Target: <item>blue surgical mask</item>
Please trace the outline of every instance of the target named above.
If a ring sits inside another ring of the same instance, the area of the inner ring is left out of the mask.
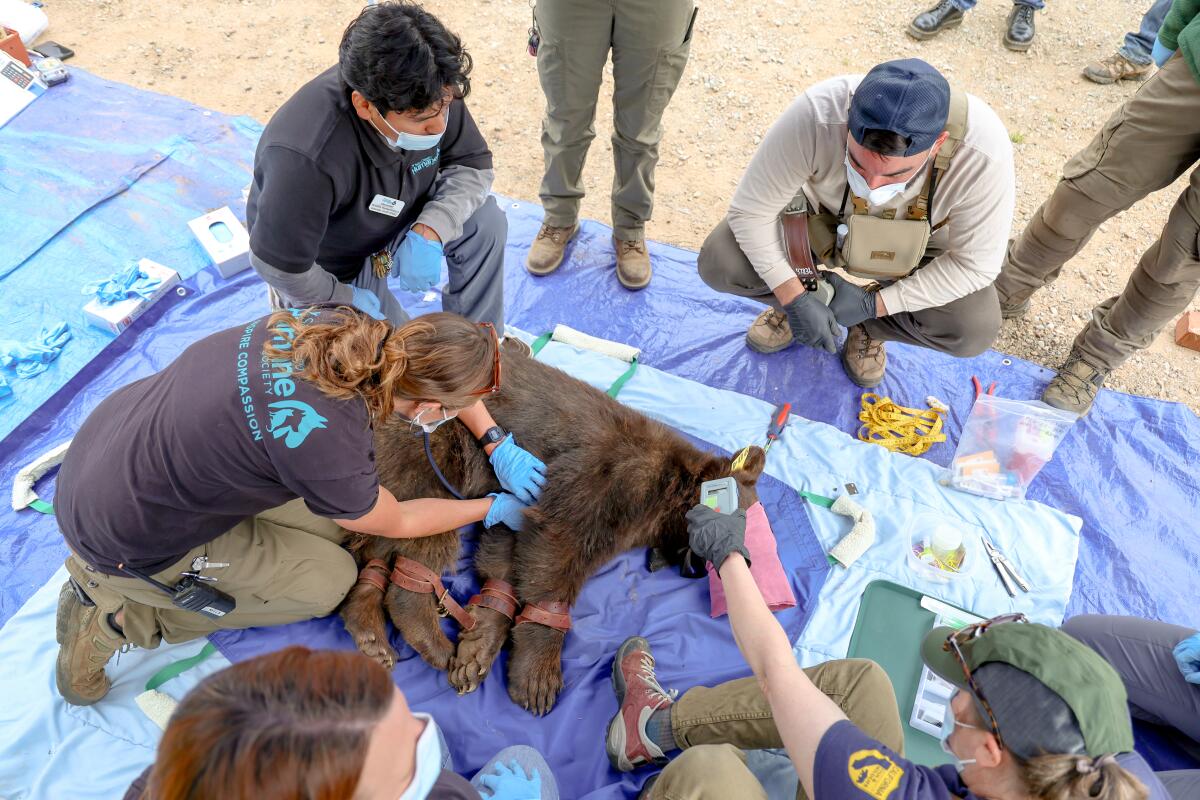
[[[421,418],[428,409],[422,408],[415,417],[409,419],[410,428],[419,428],[426,433],[432,433],[439,427],[454,418],[454,416],[449,415],[444,408],[441,409],[442,415],[441,419],[430,422],[422,422]]]
[[[404,792],[399,796],[398,800],[425,800],[428,796],[443,770],[443,757],[440,738],[437,725],[428,714],[414,713],[415,718],[425,720],[425,727],[418,739],[415,756],[415,771],[412,781]]]
[[[377,131],[385,141],[389,148],[395,151],[422,151],[432,149],[438,145],[445,131],[434,134],[421,135],[398,131],[388,123],[385,117],[381,114],[380,119],[387,128],[394,134],[395,138],[390,138],[376,127]],[[442,117],[447,118],[449,110],[448,106]]]
[[[911,177],[906,181],[884,185],[873,189],[869,187],[865,178],[852,166],[847,153],[844,160],[847,178],[851,192],[857,197],[865,199],[869,206],[876,207],[886,204],[903,193],[908,187],[909,183],[922,173],[928,161],[928,157]]]
[[[978,727],[970,724],[958,722],[954,714],[950,701],[948,700],[945,706],[943,720],[939,738],[941,747],[954,761],[956,769],[961,772],[966,765],[977,763],[975,759],[961,759],[950,749],[949,738],[958,726],[966,728],[979,729]]]

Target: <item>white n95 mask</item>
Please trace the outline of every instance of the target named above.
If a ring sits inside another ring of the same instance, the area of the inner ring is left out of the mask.
[[[846,172],[850,190],[855,196],[866,200],[870,206],[880,206],[885,204],[902,194],[908,187],[910,182],[923,173],[925,166],[928,162],[928,157],[917,170],[908,180],[896,183],[888,184],[872,189],[868,185],[866,179],[854,168],[849,159],[848,152],[844,158]]]
[[[413,779],[405,791],[399,796],[398,800],[425,800],[437,781],[443,769],[443,756],[438,728],[431,715],[414,712],[414,717],[425,721],[425,727],[417,742],[415,757],[415,769]]]

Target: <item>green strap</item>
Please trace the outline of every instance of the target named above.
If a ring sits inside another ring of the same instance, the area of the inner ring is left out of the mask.
[[[177,676],[201,663],[217,652],[216,647],[209,641],[196,655],[171,663],[160,670],[148,680],[145,686],[146,691],[154,690]]]
[[[630,367],[620,376],[616,379],[606,392],[609,396],[615,399],[628,381],[632,378],[636,371],[639,363],[635,357],[631,363]],[[531,348],[532,355],[535,359],[540,351],[551,341],[552,333],[545,333],[539,337],[532,343]]]
[[[801,490],[798,490],[798,493],[807,500],[815,505],[830,509],[834,502],[834,499]]]
[[[29,507],[41,513],[49,515],[54,515],[53,506],[39,498],[30,502],[28,506]]]

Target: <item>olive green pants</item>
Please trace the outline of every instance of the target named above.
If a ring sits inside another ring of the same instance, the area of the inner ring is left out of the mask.
[[[1200,283],[1200,171],[1194,168],[1200,156],[1200,127],[1195,123],[1200,103],[1200,87],[1184,59],[1177,54],[1110,117],[1090,143],[1064,165],[1061,181],[1011,246],[996,285],[1003,303],[1018,304],[1058,277],[1064,264],[1077,255],[1101,224],[1151,193],[1166,187],[1192,168],[1191,180],[1176,202],[1157,241],[1142,256],[1121,294],[1107,299],[1094,308],[1092,318],[1073,342],[1086,361],[1103,369],[1114,369],[1135,351],[1149,346],[1157,334],[1191,302]]]
[[[191,640],[219,630],[283,624],[327,615],[336,608],[356,581],[358,569],[352,556],[340,546],[345,532],[333,521],[314,515],[299,499],[247,519],[209,543],[196,548],[169,567],[151,576],[160,582],[174,586],[183,571],[191,571],[194,559],[205,557],[211,565],[200,573],[217,579],[213,586],[236,599],[236,609],[219,619],[174,607],[168,595],[138,578],[102,574],[73,553],[66,561],[68,571],[100,609],[108,614],[124,609],[122,628],[128,641],[143,648],[154,648],[163,640],[174,643]]]
[[[744,678],[710,688],[697,686],[681,696],[671,709],[672,733],[683,752],[665,768],[648,794],[651,800],[766,800],[765,790],[747,767],[744,749],[783,748],[769,705],[755,678]],[[868,735],[898,753],[903,754],[903,733],[892,683],[881,667],[871,660],[846,659],[829,662],[804,670],[816,686],[840,706],[849,719]],[[802,800],[806,797],[801,785],[796,796]]]
[[[615,173],[612,195],[612,223],[618,239],[642,239],[644,226],[652,214],[655,169],[662,132],[661,118],[679,82],[688,58],[695,11],[694,0],[538,0],[534,13],[541,36],[537,57],[538,74],[547,101],[541,136],[546,168],[539,192],[545,211],[545,223],[557,227],[571,227],[578,219],[581,200],[585,194],[582,173],[589,145],[595,136],[594,123],[598,94],[608,53],[612,50],[614,129],[612,139]]]

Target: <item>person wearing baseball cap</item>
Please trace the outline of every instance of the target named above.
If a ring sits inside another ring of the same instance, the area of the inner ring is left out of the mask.
[[[939,738],[951,763],[934,767],[916,764],[903,757],[899,710],[885,675],[886,690],[876,685],[882,669],[862,670],[851,659],[800,669],[791,641],[762,598],[745,557],[745,519],[697,505],[687,515],[691,551],[712,565],[724,588],[733,637],[757,679],[692,689],[678,698],[659,684],[647,641],[636,637],[623,645],[613,666],[619,709],[607,732],[607,750],[619,770],[654,762],[667,767],[643,786],[640,797],[650,800],[767,797],[746,764],[745,749],[784,747],[797,772],[802,800],[1172,800],[1146,761],[1135,752],[1125,688],[1119,675],[1095,650],[1057,629],[1027,622],[1021,613],[1004,616],[962,628],[935,627],[921,642],[921,658],[931,670],[957,688],[945,710]]]
[[[1003,123],[984,101],[953,89],[938,70],[918,58],[881,63],[864,75],[843,75],[814,85],[797,98],[765,135],[736,190],[727,215],[708,236],[697,260],[701,277],[716,291],[754,298],[770,306],[756,318],[746,337],[750,349],[771,354],[798,343],[835,352],[842,326],[849,329],[840,359],[849,377],[861,387],[875,387],[883,380],[886,363],[885,341],[900,341],[963,357],[976,355],[990,347],[1000,329],[999,303],[992,285],[1003,261],[1013,215],[1015,182],[1011,144]],[[816,263],[872,282],[864,287],[833,272],[817,272]]]

